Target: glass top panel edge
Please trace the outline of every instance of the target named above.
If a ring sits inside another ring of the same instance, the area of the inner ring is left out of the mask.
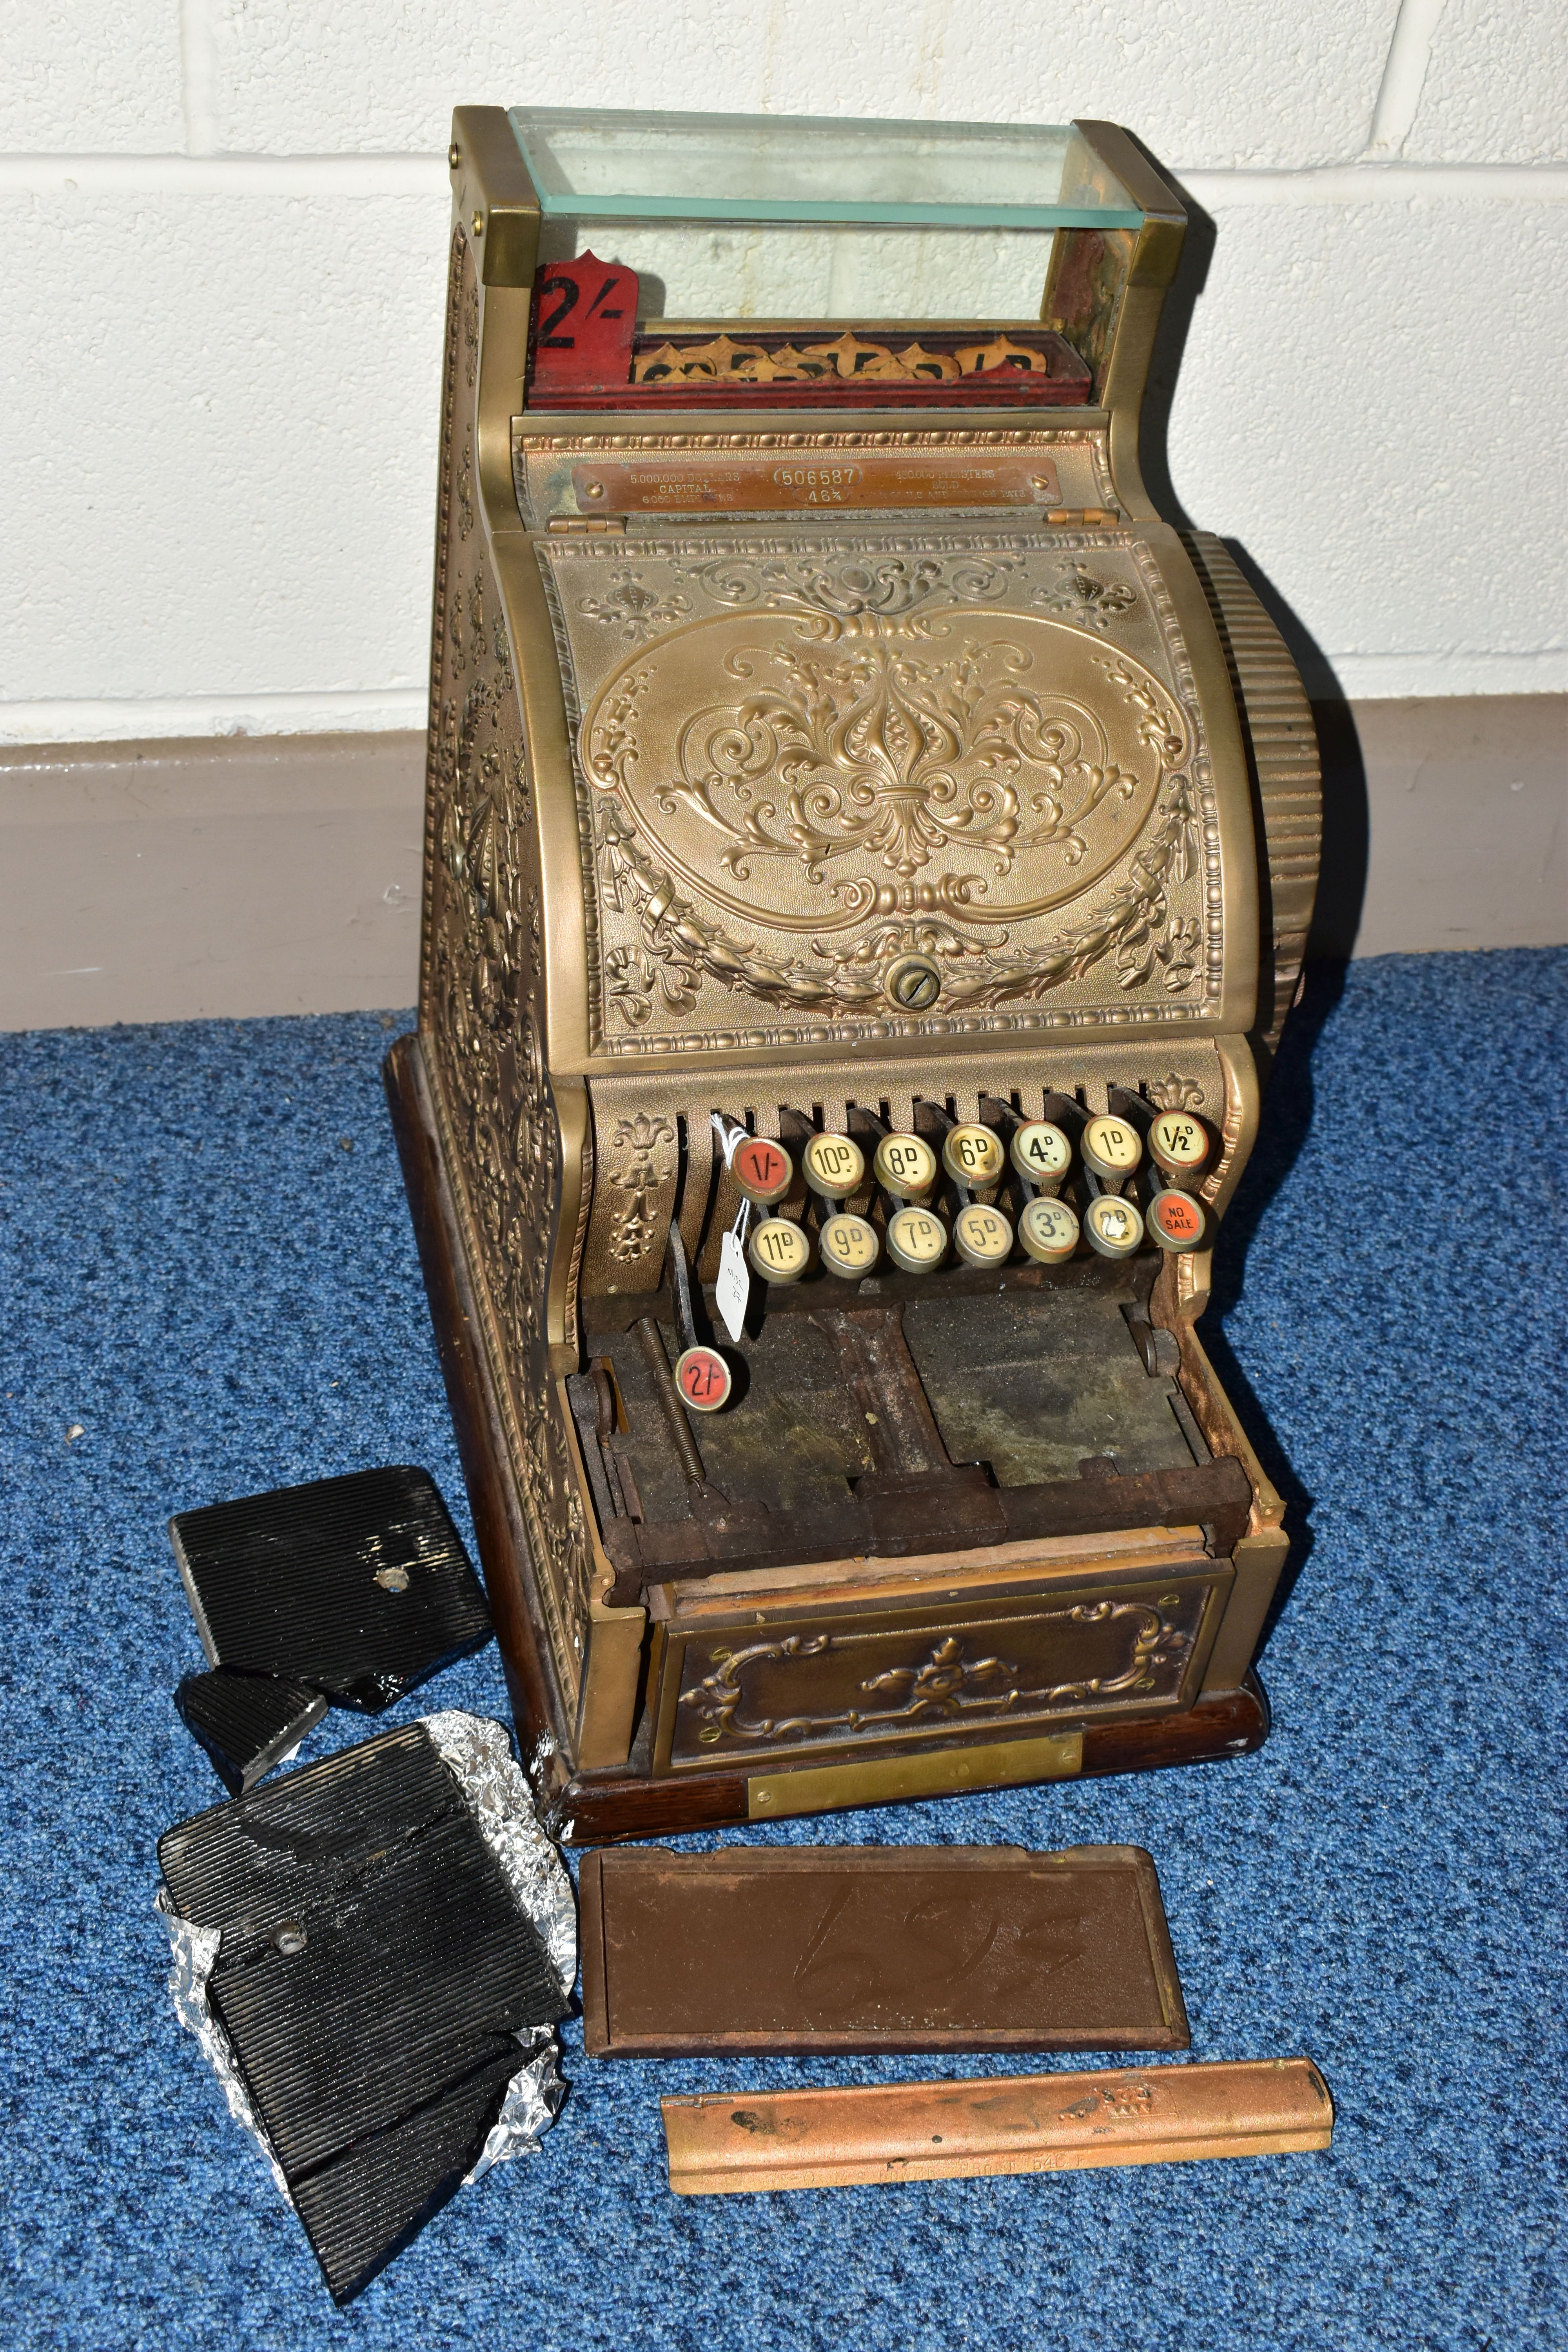
[[[703,116],[570,109],[515,108],[508,116],[546,216],[609,221],[672,220],[981,228],[1138,227],[1146,215],[1073,126],[772,116]]]

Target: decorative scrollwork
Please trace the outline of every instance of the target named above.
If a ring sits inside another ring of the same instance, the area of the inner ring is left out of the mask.
[[[1020,850],[1057,847],[1070,866],[1087,854],[1080,824],[1106,798],[1131,800],[1139,781],[1112,761],[1104,729],[1089,706],[1031,692],[1020,682],[1032,656],[1016,644],[963,642],[945,659],[923,660],[878,622],[830,655],[744,646],[722,665],[737,683],[756,679],[750,691],[698,710],[679,730],[677,774],[657,787],[655,803],[668,814],[679,803],[726,841],[718,862],[739,880],[749,879],[752,856],[796,858],[815,883],[840,860],[869,861],[907,882],[943,849],[982,852],[1005,875]],[[835,887],[845,917],[858,918],[877,909],[876,887],[860,879]],[[594,781],[608,788],[625,777],[618,738],[589,754]],[[971,899],[978,877],[948,874],[940,884],[940,901],[954,912]],[[759,797],[771,783],[783,797]]]
[[[672,1006],[684,1000],[700,972],[730,989],[789,1009],[868,1013],[884,1009],[883,981],[893,961],[910,952],[932,956],[943,971],[942,999],[948,1007],[992,1008],[1076,980],[1108,955],[1117,955],[1119,983],[1129,991],[1144,983],[1158,962],[1169,918],[1168,886],[1190,872],[1197,824],[1188,793],[1173,792],[1146,846],[1133,857],[1129,877],[1093,916],[1043,942],[1010,950],[1006,928],[961,931],[936,908],[887,920],[843,950],[820,938],[811,943],[818,963],[763,956],[703,915],[647,856],[635,832],[612,799],[601,811],[599,864],[607,902],[617,909],[635,903],[650,967],[644,977],[641,958],[617,966],[609,987],[622,983],[626,1015],[637,1022],[648,1018],[656,974],[668,973]],[[1196,934],[1184,927],[1179,950],[1167,950],[1167,986],[1185,986],[1191,977]]]
[[[1199,1080],[1173,1072],[1165,1079],[1150,1083],[1146,1088],[1148,1098],[1157,1110],[1178,1111],[1200,1108],[1205,1100],[1205,1090]]]
[[[690,617],[690,601],[678,590],[661,594],[647,586],[630,569],[618,574],[604,597],[583,596],[576,608],[584,616],[610,627],[628,645],[641,644],[659,630],[678,624]]]
[[[653,1208],[661,1182],[655,1154],[676,1142],[676,1129],[668,1119],[639,1112],[630,1118],[618,1119],[612,1135],[611,1153],[629,1153],[629,1159],[619,1164],[612,1158],[606,1171],[608,1186],[624,1196],[613,1213],[609,1252],[619,1263],[629,1264],[645,1255],[661,1230]]]
[[[1047,1707],[1079,1705],[1144,1686],[1158,1671],[1182,1668],[1191,1649],[1193,1635],[1169,1623],[1157,1608],[1143,1603],[1107,1600],[1043,1612],[1037,1622],[1113,1626],[1131,1636],[1125,1662],[1116,1672],[1031,1687],[1018,1664],[995,1656],[968,1657],[961,1638],[952,1634],[938,1641],[924,1656],[863,1679],[858,1686],[871,1701],[886,1695],[886,1705],[852,1706],[830,1713],[765,1716],[742,1713],[746,1675],[759,1666],[828,1657],[842,1643],[837,1636],[793,1634],[714,1655],[714,1672],[680,1693],[679,1706],[691,1708],[704,1746],[723,1738],[773,1742],[886,1729],[896,1726],[1037,1711]]]
[[[1103,633],[1110,620],[1136,605],[1136,591],[1125,583],[1100,581],[1080,564],[1067,569],[1052,587],[1037,590],[1031,601],[1035,605],[1084,624]]]
[[[696,567],[682,567],[713,602],[734,608],[798,613],[811,625],[808,634],[831,642],[874,619],[902,618],[939,595],[948,601],[982,604],[1000,602],[1016,583],[1023,566],[1014,558],[922,556],[913,561],[898,554],[825,559],[802,554],[784,561],[723,556]]]
[[[928,350],[916,341],[896,350],[890,342],[865,340],[847,331],[830,340],[800,345],[775,335],[761,340],[736,340],[723,333],[701,341],[687,337],[637,350],[633,363],[633,382],[652,386],[852,382],[859,383],[921,383],[953,382],[999,370],[1042,375],[1050,373],[1050,359],[1041,343],[1026,343],[1002,333],[970,344],[948,337],[952,349]]]

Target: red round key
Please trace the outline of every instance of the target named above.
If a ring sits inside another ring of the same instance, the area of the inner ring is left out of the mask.
[[[693,1410],[708,1412],[721,1409],[729,1398],[732,1383],[731,1371],[722,1357],[713,1349],[700,1344],[682,1352],[675,1367],[675,1380],[684,1402]]]
[[[1181,1252],[1194,1248],[1203,1235],[1204,1217],[1200,1207],[1187,1193],[1175,1190],[1163,1190],[1155,1196],[1148,1210],[1146,1223],[1158,1243],[1169,1251]]]
[[[788,1191],[794,1174],[790,1156],[778,1143],[763,1138],[750,1138],[736,1149],[731,1165],[741,1191],[754,1202],[766,1206],[777,1201]]]

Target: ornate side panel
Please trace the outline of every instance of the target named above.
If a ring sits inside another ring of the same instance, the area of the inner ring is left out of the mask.
[[[549,1362],[546,1304],[552,1255],[573,1241],[555,1231],[562,1201],[560,1120],[544,1063],[540,1018],[542,985],[541,885],[513,652],[474,493],[473,415],[479,359],[480,293],[467,237],[454,237],[448,307],[436,583],[420,1019],[442,1139],[521,1505],[548,1653],[567,1724],[574,1716],[588,1605],[589,1542]]]
[[[589,938],[591,1047],[601,1057],[947,1037],[1220,1024],[1228,984],[1250,1002],[1254,942],[1226,937],[1226,907],[1255,854],[1242,779],[1221,798],[1191,664],[1152,546],[1125,529],[1041,535],[932,522],[915,534],[887,526],[626,540],[563,538],[539,542],[574,736]]]

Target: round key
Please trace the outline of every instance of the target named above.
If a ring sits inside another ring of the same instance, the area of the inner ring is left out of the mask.
[[[1082,1153],[1085,1164],[1102,1181],[1118,1184],[1136,1171],[1142,1158],[1142,1140],[1135,1128],[1119,1118],[1100,1116],[1091,1118],[1083,1129]]]
[[[731,1165],[742,1193],[759,1206],[767,1206],[780,1199],[789,1189],[794,1175],[790,1156],[778,1142],[763,1138],[750,1138],[736,1148]]]
[[[1089,1203],[1084,1214],[1084,1229],[1091,1246],[1102,1256],[1114,1259],[1129,1256],[1136,1251],[1143,1236],[1143,1220],[1134,1202],[1110,1195],[1099,1195]]]
[[[865,1179],[865,1160],[859,1147],[848,1137],[833,1134],[816,1134],[806,1142],[801,1158],[806,1183],[820,1198],[839,1202],[860,1188]]]
[[[942,1145],[942,1164],[948,1175],[955,1183],[969,1189],[991,1186],[999,1180],[1005,1163],[1001,1141],[990,1129],[977,1124],[957,1125],[948,1131]]]
[[[1079,1238],[1079,1222],[1071,1208],[1055,1198],[1046,1196],[1034,1198],[1025,1207],[1018,1222],[1018,1238],[1027,1255],[1037,1263],[1051,1264],[1063,1262],[1073,1255]]]
[[[1187,1112],[1163,1112],[1151,1123],[1148,1138],[1150,1156],[1163,1172],[1179,1180],[1194,1174],[1202,1169],[1209,1156],[1209,1139],[1202,1125]]]
[[[720,1354],[709,1346],[698,1345],[684,1351],[677,1360],[675,1373],[676,1385],[685,1403],[695,1412],[709,1412],[719,1411],[730,1398],[732,1381],[730,1367]]]
[[[879,1244],[876,1229],[867,1219],[849,1213],[840,1213],[825,1219],[817,1237],[821,1263],[827,1271],[846,1280],[856,1280],[872,1272],[878,1261]]]
[[[1062,1129],[1048,1121],[1033,1121],[1016,1129],[1010,1142],[1011,1162],[1019,1175],[1047,1194],[1055,1192],[1071,1164],[1071,1144]]]
[[[952,1241],[959,1256],[971,1266],[988,1268],[1004,1265],[1010,1255],[1014,1239],[1012,1227],[1006,1216],[994,1208],[972,1202],[960,1209],[952,1223]]]
[[[748,1242],[748,1256],[754,1270],[771,1284],[786,1284],[795,1282],[805,1272],[810,1261],[810,1244],[801,1227],[786,1219],[768,1218],[757,1225]]]
[[[878,1145],[873,1165],[876,1181],[887,1192],[902,1202],[927,1194],[936,1181],[938,1170],[935,1155],[928,1145],[917,1137],[900,1134],[885,1137]]]
[[[1204,1213],[1199,1204],[1181,1190],[1166,1189],[1156,1194],[1146,1213],[1146,1223],[1156,1243],[1167,1252],[1181,1253],[1197,1247],[1205,1230]]]
[[[937,1266],[945,1254],[948,1237],[942,1222],[925,1209],[905,1205],[888,1221],[887,1236],[889,1255],[900,1268],[912,1274],[924,1274]]]

